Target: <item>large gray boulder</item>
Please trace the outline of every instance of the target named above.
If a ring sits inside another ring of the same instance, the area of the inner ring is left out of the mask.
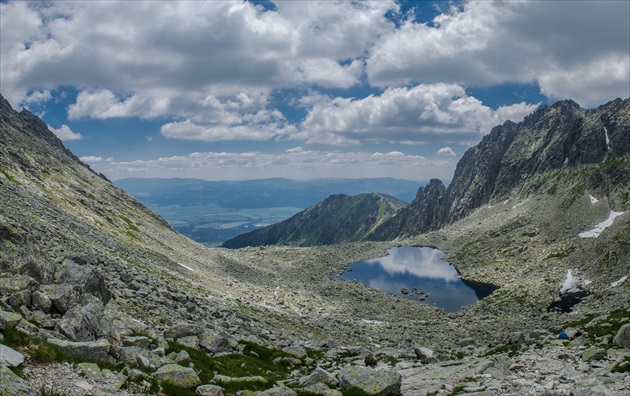
[[[109,351],[112,345],[105,339],[95,340],[97,341],[79,342],[75,342],[49,338],[48,342],[56,346],[68,356],[84,359],[100,363],[105,363],[109,364],[115,362],[113,357],[109,355]]]
[[[388,370],[376,370],[364,367],[356,366],[340,370],[338,377],[342,389],[349,389],[354,387],[358,388],[371,395],[376,396],[380,396],[399,395],[402,380],[401,375],[394,371]]]
[[[203,385],[198,387],[197,387],[195,391],[196,395],[201,396],[224,396],[223,388],[221,386],[215,385]]]
[[[307,352],[305,348],[303,346],[299,345],[291,345],[293,346],[288,346],[283,348],[282,351],[288,354],[290,354],[297,357],[298,358],[303,358],[307,357]]]
[[[630,349],[630,323],[626,324],[624,324],[619,330],[613,339],[613,343],[619,347],[622,348],[626,348]]]
[[[201,326],[187,323],[179,323],[175,325],[164,331],[164,337],[168,339],[170,338],[176,340],[180,338],[191,336],[196,336],[202,334],[205,330],[205,328]]]
[[[104,309],[105,314],[103,320],[107,322],[110,328],[110,334],[119,338],[134,334],[143,334],[147,330],[148,326],[144,323],[130,315],[121,311],[119,306],[111,301]]]
[[[148,350],[137,346],[123,347],[118,347],[114,346],[110,352],[115,357],[117,361],[128,364],[134,365],[136,364],[147,367],[156,367],[161,365],[163,359],[158,355]]]
[[[33,291],[39,286],[38,282],[32,278],[28,276],[20,275],[14,275],[12,276],[6,276],[0,277],[0,296],[9,296],[15,293],[25,290]]]
[[[189,367],[185,367],[175,364],[168,364],[161,367],[152,375],[161,381],[168,382],[175,385],[187,388],[192,388],[202,384],[194,369]]]
[[[66,266],[59,276],[57,283],[62,284],[66,284],[79,285],[85,293],[88,293],[100,299],[104,306],[106,305],[112,297],[111,293],[107,287],[104,277],[101,274],[94,266],[89,264],[81,265],[77,263],[72,259],[65,259],[63,263]]]
[[[19,352],[5,345],[0,344],[0,367],[16,367],[24,362],[24,356]]]
[[[88,296],[88,302],[84,305],[78,305],[68,310],[57,325],[58,331],[73,341],[91,341],[107,336],[106,323],[102,320],[104,316],[103,306],[100,300],[92,296]]]
[[[4,311],[0,310],[0,330],[7,328],[13,328],[19,323],[22,318],[20,314],[13,312]]]
[[[310,375],[302,377],[299,381],[299,386],[305,387],[319,383],[323,383],[332,385],[337,387],[338,382],[337,378],[335,378],[332,374],[321,368],[317,367]]]
[[[83,300],[83,293],[80,286],[69,284],[54,284],[50,285],[42,285],[39,290],[43,294],[50,299],[53,308],[59,313],[64,314],[70,309],[78,305]]]
[[[214,354],[224,352],[228,352],[232,351],[232,346],[227,338],[218,334],[209,332],[205,332],[199,336],[199,341],[198,345],[202,348],[201,349],[209,353],[213,353]]]
[[[257,396],[297,396],[297,393],[291,389],[286,387],[276,387],[274,388],[268,389],[264,391],[257,394]]]
[[[0,367],[0,395],[15,396],[41,396],[40,392],[33,388],[25,381],[14,373],[7,367]]]

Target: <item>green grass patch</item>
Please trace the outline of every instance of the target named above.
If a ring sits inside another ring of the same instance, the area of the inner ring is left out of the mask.
[[[494,348],[484,354],[483,357],[486,357],[495,355],[505,353],[510,357],[512,357],[518,354],[522,347],[522,344],[516,343],[511,343],[513,344],[508,344]]]
[[[201,371],[198,376],[203,383],[211,383],[215,373],[233,378],[255,376],[263,377],[266,382],[230,382],[222,383],[217,380],[217,384],[222,386],[228,395],[244,389],[258,391],[271,388],[274,382],[288,377],[291,369],[281,364],[273,363],[274,359],[281,357],[292,356],[280,351],[268,348],[254,343],[244,342],[245,347],[242,354],[233,354],[216,357],[212,357],[205,352],[173,343],[166,352],[178,352],[184,349],[190,356],[190,360],[179,363],[184,366],[192,363],[197,371]]]
[[[587,324],[591,322],[594,318],[593,316],[587,316],[582,319],[566,323],[564,326],[565,328],[570,327],[579,328],[577,327],[582,327]]]
[[[1,167],[0,168],[0,173],[1,173],[11,182],[17,186],[21,186],[21,183],[14,178]]]
[[[131,230],[138,232],[140,231],[138,228],[131,220],[124,216],[120,216],[120,217],[127,225]]]
[[[626,373],[630,372],[630,357],[626,356],[623,360],[612,369],[612,372],[617,373]]]
[[[67,357],[59,348],[43,340],[38,339],[22,333],[15,329],[5,328],[3,331],[5,338],[3,342],[12,348],[17,350],[25,348],[28,348],[28,353],[32,360],[39,363],[49,363],[63,361],[74,362],[80,362],[79,360]]]
[[[342,391],[343,396],[370,396],[368,393],[357,387],[353,387]]]

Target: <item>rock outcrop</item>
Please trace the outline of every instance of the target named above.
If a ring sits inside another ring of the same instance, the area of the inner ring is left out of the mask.
[[[628,191],[622,186],[627,177],[624,170],[615,164],[614,159],[623,157],[629,152],[630,118],[630,99],[617,99],[595,109],[587,110],[580,108],[575,102],[568,100],[541,107],[518,124],[508,121],[496,127],[476,146],[467,151],[457,165],[452,181],[446,189],[438,182],[433,180],[419,190],[417,198],[397,215],[381,224],[367,239],[372,240],[389,240],[399,237],[407,237],[438,229],[463,218],[473,211],[492,200],[501,200],[513,195],[527,196],[548,185],[549,172],[586,165],[608,163],[596,172],[589,174],[584,183],[585,188],[603,193],[615,208],[622,210],[628,207]]]

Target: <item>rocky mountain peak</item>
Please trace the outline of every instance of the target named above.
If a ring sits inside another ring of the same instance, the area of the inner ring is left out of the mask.
[[[492,199],[499,200],[514,194],[530,194],[541,186],[533,182],[540,175],[556,170],[586,165],[599,164],[613,157],[622,157],[630,151],[630,99],[617,99],[592,110],[583,109],[574,101],[566,100],[541,107],[518,124],[508,121],[493,128],[489,134],[483,137],[480,143],[466,152],[458,163],[451,183],[444,192],[435,181],[419,189],[416,199],[396,216],[379,227],[369,238],[379,240],[386,240],[404,236],[417,235],[430,230],[434,230],[463,218],[473,210],[487,203]],[[624,177],[614,171],[588,182],[595,188],[606,190],[601,184],[611,183],[617,185]],[[615,198],[611,197],[611,204],[616,205]]]

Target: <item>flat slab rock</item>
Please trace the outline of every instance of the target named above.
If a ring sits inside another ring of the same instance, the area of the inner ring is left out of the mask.
[[[196,387],[201,384],[200,380],[194,369],[189,367],[185,367],[175,364],[168,364],[161,367],[152,375],[156,378],[162,381],[169,382],[175,385],[190,388]]]
[[[19,352],[7,346],[0,344],[0,367],[16,367],[24,362],[24,356]]]
[[[400,391],[402,378],[400,374],[394,371],[388,370],[376,370],[369,368],[357,366],[343,369],[339,372],[338,376],[342,389],[348,389],[356,387],[373,396],[380,396],[399,395]]]

